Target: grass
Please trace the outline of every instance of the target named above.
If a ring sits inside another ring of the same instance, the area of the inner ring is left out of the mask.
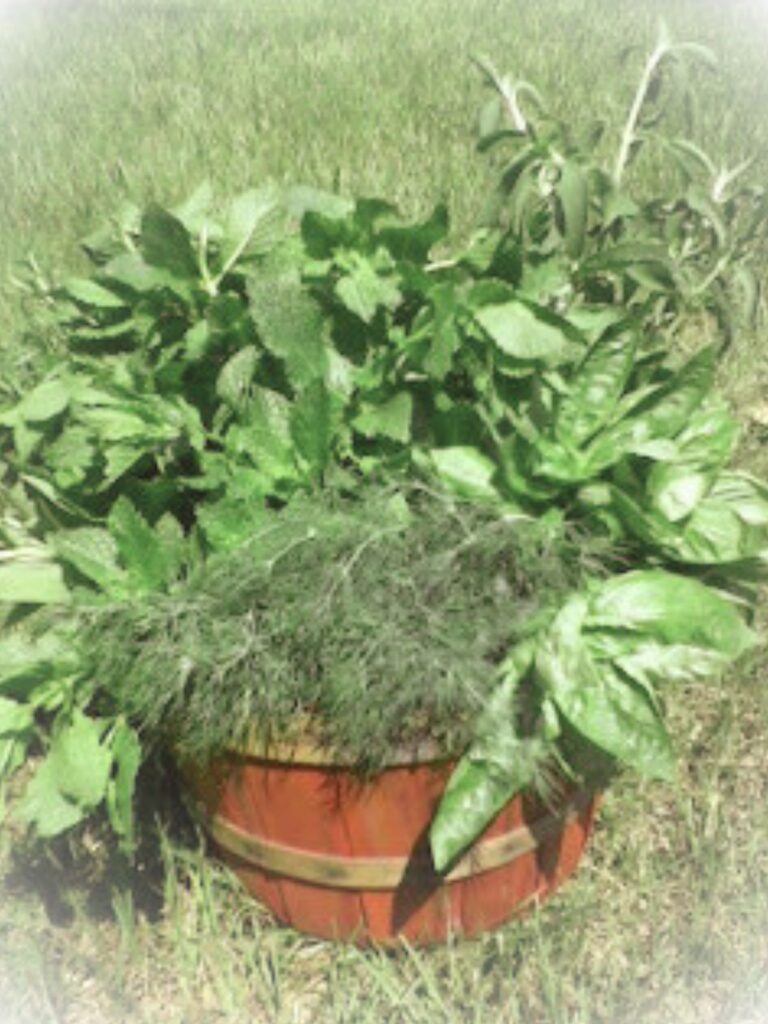
[[[0,109],[6,142],[0,150],[0,282],[28,252],[61,277],[80,265],[75,243],[125,198],[175,203],[207,177],[222,195],[270,178],[391,197],[416,215],[444,196],[455,212],[454,236],[461,237],[482,205],[488,169],[471,151],[471,128],[481,92],[467,56],[479,52],[537,84],[561,113],[578,118],[605,112],[617,136],[643,52],[616,59],[623,46],[650,44],[657,14],[664,12],[674,35],[713,45],[722,58],[722,74],[699,81],[701,141],[730,165],[754,152],[753,177],[766,181],[768,166],[768,84],[763,67],[768,41],[768,6],[746,0],[643,0],[504,0],[395,0],[374,6],[365,0],[263,0],[258,5],[230,0],[29,0],[0,5]],[[111,858],[94,836],[92,858],[13,862],[7,833],[0,843],[0,864],[6,877],[0,915],[0,1013],[10,1022],[281,1022],[506,1022],[516,1024],[764,1024],[768,1011],[768,769],[764,755],[768,705],[761,681],[767,664],[758,662],[723,683],[675,695],[676,733],[687,738],[676,788],[623,779],[608,793],[593,842],[580,874],[540,911],[486,938],[419,955],[406,949],[395,955],[326,946],[276,926],[201,849],[196,833],[173,823],[172,806],[147,830],[148,854],[128,896],[110,899]],[[740,338],[722,372],[729,393],[752,405],[761,399],[768,361],[764,336]],[[34,359],[34,347],[14,340],[29,329],[28,311],[10,287],[2,288],[0,372]],[[743,458],[766,469],[765,426],[747,433]],[[637,170],[651,187],[657,170],[648,162]]]

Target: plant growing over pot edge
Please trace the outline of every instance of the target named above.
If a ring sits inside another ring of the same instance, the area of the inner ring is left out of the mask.
[[[6,612],[0,675],[0,767],[10,775],[35,741],[46,751],[17,810],[43,836],[69,829],[103,802],[127,849],[132,842],[131,795],[141,754],[135,708],[102,683],[77,640],[84,624],[171,604],[231,559],[264,557],[252,544],[307,496],[337,495],[353,508],[384,482],[408,494],[413,482],[451,498],[452,516],[466,504],[507,525],[542,522],[563,539],[573,527],[602,543],[608,574],[574,576],[570,591],[543,605],[489,675],[495,682],[431,828],[437,868],[446,869],[514,793],[530,784],[547,758],[578,776],[580,751],[595,749],[650,776],[670,777],[673,764],[657,686],[721,670],[754,640],[743,620],[765,567],[768,489],[748,474],[728,469],[737,427],[714,387],[716,349],[706,345],[681,363],[670,354],[670,339],[691,311],[708,310],[724,325],[738,294],[750,317],[758,307],[750,264],[765,205],[756,189],[730,193],[732,174],[717,174],[701,198],[712,161],[685,139],[663,143],[687,176],[682,193],[640,201],[627,193],[625,169],[650,129],[644,120],[662,69],[686,52],[662,37],[645,71],[612,170],[606,170],[554,120],[522,113],[528,88],[486,71],[498,94],[484,112],[484,149],[511,142],[521,147],[502,171],[494,216],[454,259],[432,259],[432,250],[448,234],[448,212],[440,205],[422,224],[404,224],[392,205],[378,200],[347,200],[306,189],[249,191],[218,212],[206,187],[176,210],[128,208],[84,245],[95,266],[91,276],[50,287],[46,297],[67,341],[64,361],[0,412],[3,469],[0,580]],[[511,130],[496,123],[505,109],[514,117]]]

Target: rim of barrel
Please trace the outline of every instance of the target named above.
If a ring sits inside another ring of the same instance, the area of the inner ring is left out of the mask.
[[[297,720],[294,734],[291,738],[266,739],[255,726],[242,742],[227,744],[226,750],[227,754],[250,759],[265,760],[289,764],[347,768],[356,764],[356,759],[350,754],[331,747],[320,739],[310,717],[305,716]],[[441,763],[447,764],[456,761],[457,755],[445,754],[433,740],[427,739],[396,747],[383,762],[382,768],[415,766],[420,764]]]

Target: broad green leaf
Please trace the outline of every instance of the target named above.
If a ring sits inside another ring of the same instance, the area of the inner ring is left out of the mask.
[[[576,595],[567,602],[538,646],[536,657],[536,670],[560,712],[578,732],[599,748],[651,778],[672,779],[674,775],[674,758],[664,726],[645,691],[631,682],[622,680],[608,663],[597,664],[590,655],[583,633],[589,608],[586,598]]]
[[[73,278],[66,282],[63,289],[70,297],[85,305],[105,309],[112,309],[125,308],[125,301],[113,292],[91,280],[87,279]]]
[[[313,380],[324,378],[327,370],[327,358],[323,330],[323,319],[319,308],[298,278],[287,275],[279,278],[252,276],[247,284],[251,313],[262,342],[269,351],[284,362],[289,380],[293,386],[300,389]]]
[[[97,722],[76,709],[70,722],[55,733],[47,759],[56,775],[58,787],[63,795],[84,807],[95,807],[105,797],[112,761],[110,750],[101,743],[101,729]]]
[[[158,205],[153,203],[146,208],[142,217],[139,244],[143,256],[148,264],[166,271],[176,278],[191,282],[197,280],[199,273],[197,262],[188,231],[178,218]]]
[[[653,641],[633,645],[629,653],[621,654],[613,659],[614,665],[647,689],[666,684],[682,684],[699,679],[709,679],[721,672],[731,660],[718,651],[694,646],[675,644],[664,644]]]
[[[171,212],[191,234],[198,234],[208,219],[213,203],[213,188],[208,180],[202,182],[190,196],[180,204],[173,208]]]
[[[122,494],[113,505],[109,513],[108,522],[109,531],[116,544],[118,552],[131,580],[141,588],[155,591],[163,589],[170,581],[171,566],[162,543],[155,530],[151,528],[128,498]]]
[[[408,392],[401,390],[379,405],[369,402],[363,403],[361,411],[352,421],[353,429],[367,437],[383,436],[404,444],[410,439],[411,422],[413,407],[412,398]]]
[[[47,838],[60,834],[78,824],[85,816],[85,809],[63,794],[59,785],[58,767],[49,755],[39,766],[28,784],[16,809],[19,820],[32,827],[40,837]]]
[[[536,755],[541,753],[539,745],[516,737],[507,722],[507,742],[493,750],[495,756],[491,759],[475,760],[469,756],[462,758],[448,782],[430,827],[430,842],[435,870],[443,873],[477,839],[511,798],[530,784],[534,775]],[[500,723],[499,734],[504,726]]]
[[[43,604],[63,604],[70,602],[70,593],[64,582],[61,566],[47,561],[29,561],[18,559],[0,562],[0,606],[4,603]]]
[[[480,500],[499,500],[499,494],[492,482],[497,467],[490,459],[475,448],[466,446],[457,446],[452,448],[434,449],[430,452],[430,457],[439,478],[454,493],[465,498]]]
[[[49,631],[40,637],[32,638],[24,633],[10,632],[0,637],[0,686],[12,682],[15,690],[18,682],[23,679],[29,680],[33,684],[50,675],[55,664],[67,654],[71,657],[71,651],[66,650],[61,636]]]
[[[609,421],[615,410],[633,367],[637,348],[637,337],[635,332],[612,333],[608,332],[593,344],[569,381],[567,396],[558,403],[555,422],[555,431],[562,444],[579,445],[586,441]]]
[[[475,313],[476,320],[503,352],[518,359],[550,362],[555,362],[567,355],[572,344],[562,330],[522,302],[512,301],[498,305],[485,306]]]
[[[367,323],[371,322],[380,308],[393,309],[402,299],[395,278],[379,274],[370,261],[359,253],[352,253],[346,262],[351,265],[349,271],[340,277],[335,287],[336,294],[346,308]]]
[[[646,436],[670,438],[675,436],[688,425],[691,418],[712,389],[716,367],[716,352],[714,346],[707,346],[690,359],[659,392],[646,412],[637,414],[646,431]]]
[[[29,729],[33,721],[32,710],[28,704],[23,704],[11,699],[0,696],[0,737],[4,738],[10,735],[24,732]],[[3,772],[0,771],[0,778]]]
[[[578,259],[582,254],[585,243],[589,200],[587,176],[583,168],[573,160],[567,160],[562,167],[561,174],[557,187],[557,191],[561,204],[565,230],[564,235],[566,251],[572,259]]]
[[[291,409],[290,420],[290,431],[297,453],[307,464],[313,477],[317,479],[321,478],[329,461],[336,432],[340,422],[340,409],[338,403],[322,381],[318,380],[311,383],[300,393]]]
[[[249,345],[237,351],[224,365],[219,373],[216,383],[216,394],[235,410],[241,409],[247,401],[259,360],[259,352],[255,346]]]
[[[671,522],[676,522],[685,518],[692,512],[707,492],[711,480],[708,474],[694,470],[687,466],[671,463],[657,463],[648,476],[647,493],[652,506]]]
[[[230,205],[224,231],[224,245],[222,251],[222,260],[225,266],[230,264],[245,251],[268,247],[273,240],[279,211],[278,196],[273,188],[266,187],[247,191],[234,199]]]
[[[730,659],[736,658],[754,644],[754,635],[744,622],[735,605],[722,594],[696,579],[659,569],[634,571],[610,578],[600,585],[590,602],[587,624],[590,628],[605,628],[634,631],[665,644],[693,646],[715,651]]]
[[[70,389],[64,381],[54,378],[40,384],[25,396],[17,408],[24,420],[32,422],[45,422],[61,414],[68,406],[70,399]]]
[[[95,527],[79,527],[50,534],[51,546],[61,560],[72,566],[80,573],[108,592],[121,592],[125,581],[125,573],[118,563],[118,546],[108,530]]]

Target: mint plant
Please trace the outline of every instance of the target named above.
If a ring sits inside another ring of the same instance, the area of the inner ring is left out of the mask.
[[[512,145],[485,225],[451,258],[433,255],[450,228],[442,205],[420,223],[405,223],[391,204],[377,199],[348,200],[307,189],[250,191],[220,208],[206,185],[175,210],[127,208],[85,243],[92,274],[42,289],[67,347],[59,366],[0,406],[0,522],[4,668],[0,676],[0,765],[9,776],[31,749],[42,754],[18,812],[44,836],[70,828],[103,803],[128,848],[131,794],[143,744],[174,734],[186,707],[238,729],[244,723],[210,713],[209,692],[224,679],[231,708],[247,708],[266,728],[323,706],[322,693],[299,690],[286,620],[259,614],[272,593],[289,609],[305,584],[270,547],[300,509],[317,508],[317,521],[286,545],[313,552],[312,572],[322,577],[323,502],[346,502],[364,521],[369,497],[384,486],[401,496],[384,510],[405,565],[414,563],[408,539],[425,494],[438,495],[454,528],[467,507],[492,520],[512,551],[532,524],[552,537],[562,571],[523,623],[476,655],[488,676],[481,709],[465,694],[472,725],[431,831],[437,869],[448,867],[511,796],[552,772],[596,785],[595,763],[669,779],[675,762],[663,719],[666,688],[722,670],[755,642],[746,622],[767,562],[768,487],[750,474],[730,468],[739,428],[715,387],[717,360],[739,318],[756,316],[761,304],[753,264],[764,241],[765,198],[686,140],[664,138],[660,118],[667,77],[708,54],[661,37],[646,66],[613,159],[604,167],[571,129],[546,114],[534,89],[482,68],[495,93],[482,115],[482,151]],[[653,144],[683,175],[655,198],[634,194],[630,170],[642,147]],[[351,740],[341,708],[384,707],[393,696],[383,669],[366,697],[352,687],[326,704],[330,732],[340,744]],[[276,666],[274,688],[250,685],[234,651],[243,638]],[[329,543],[327,571],[382,580],[381,566]],[[707,342],[682,358],[674,337],[703,313],[716,323],[720,345]],[[332,605],[326,633],[366,650],[348,601]],[[432,713],[423,729],[448,738],[460,686],[444,701],[419,694]],[[537,577],[529,561],[526,573],[499,581],[512,606]],[[318,639],[316,671],[301,663],[306,679],[332,679],[334,660]],[[186,658],[178,622],[193,624],[210,649]],[[207,631],[197,612],[210,584],[222,630]],[[466,569],[467,589],[495,584],[480,558]],[[131,673],[145,681],[154,664],[162,692],[130,688]],[[453,575],[444,606],[476,615],[478,603],[457,604]],[[376,733],[380,752],[399,740],[398,723],[390,717],[391,733]],[[117,642],[128,635],[122,660],[98,657]],[[499,595],[479,590],[477,599],[496,609]]]

